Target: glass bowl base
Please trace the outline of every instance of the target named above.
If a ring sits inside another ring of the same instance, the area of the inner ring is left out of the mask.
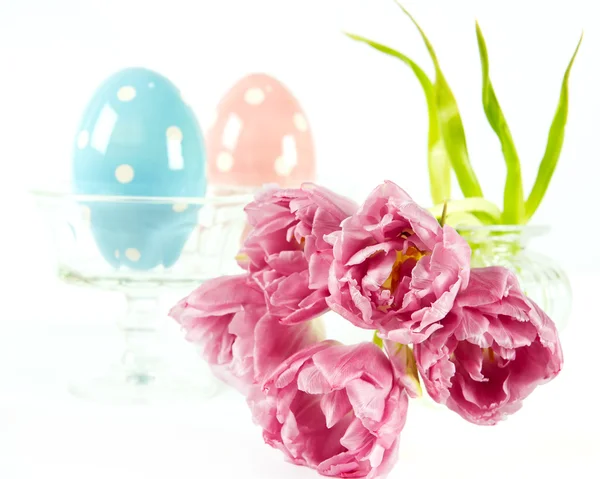
[[[123,365],[117,364],[103,374],[72,381],[69,385],[69,391],[74,395],[83,399],[109,403],[130,404],[148,404],[182,402],[199,402],[204,401],[216,395],[220,389],[220,383],[209,374],[186,374],[171,370],[164,370],[158,369],[151,372],[133,372],[126,369]]]

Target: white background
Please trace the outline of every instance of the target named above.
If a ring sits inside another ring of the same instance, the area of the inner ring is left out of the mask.
[[[390,0],[187,0],[0,0],[0,209],[3,270],[10,285],[2,290],[0,375],[4,390],[0,403],[0,478],[35,478],[39,472],[66,477],[164,477],[171,467],[175,477],[243,477],[314,477],[282,464],[278,455],[260,445],[259,433],[250,426],[243,403],[227,394],[201,409],[154,411],[106,408],[77,402],[62,393],[60,365],[65,365],[76,334],[58,327],[64,322],[81,327],[86,321],[102,323],[96,304],[91,313],[87,296],[56,286],[48,269],[40,226],[25,191],[33,185],[68,179],[71,146],[82,109],[99,82],[118,69],[139,64],[163,72],[181,88],[203,124],[207,122],[221,96],[243,75],[259,70],[275,75],[291,89],[304,107],[315,135],[320,183],[360,199],[385,178],[393,179],[427,206],[429,200],[426,154],[427,119],[424,99],[418,83],[404,65],[345,38],[341,30],[349,30],[395,46],[432,73],[430,62],[416,30]],[[403,462],[393,477],[453,469],[449,477],[515,477],[572,472],[588,478],[598,466],[591,454],[600,448],[591,422],[596,406],[590,399],[597,387],[591,364],[595,362],[598,312],[593,299],[600,269],[598,183],[600,175],[597,140],[600,133],[599,100],[600,19],[595,0],[502,0],[405,0],[432,40],[462,112],[472,161],[488,198],[501,202],[505,169],[498,143],[481,112],[480,74],[474,24],[477,17],[487,38],[493,80],[522,159],[527,192],[533,182],[558,99],[562,76],[582,30],[586,35],[571,77],[571,107],[563,154],[548,193],[533,222],[552,225],[554,231],[536,246],[559,260],[571,275],[575,289],[575,311],[564,340],[567,362],[562,377],[533,397],[528,408],[497,429],[483,429],[463,424],[448,413],[432,417],[416,407],[403,438]]]

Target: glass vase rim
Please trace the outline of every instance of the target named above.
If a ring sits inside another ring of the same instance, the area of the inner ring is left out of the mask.
[[[187,197],[185,196],[150,196],[116,195],[85,194],[57,189],[34,188],[29,190],[29,194],[37,199],[53,201],[63,201],[92,204],[105,204],[109,203],[126,204],[162,204],[170,205],[179,204],[196,205],[201,206],[210,204],[213,205],[237,205],[250,203],[254,196],[248,192],[243,192],[227,195],[222,195],[212,194],[208,192],[202,196]]]
[[[491,225],[466,225],[454,227],[460,233],[476,233],[485,232],[502,233],[518,235],[537,236],[543,235],[549,233],[551,230],[551,226],[547,224],[525,224],[521,225],[507,224],[495,224]]]

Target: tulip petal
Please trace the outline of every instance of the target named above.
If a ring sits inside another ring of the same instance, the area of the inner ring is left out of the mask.
[[[454,352],[456,360],[470,377],[473,381],[480,382],[485,382],[490,380],[482,375],[483,360],[483,353],[481,348],[474,344],[470,343],[467,341],[461,341]]]
[[[349,400],[357,417],[368,423],[381,421],[385,405],[386,397],[382,395],[382,391],[372,383],[361,379],[354,379],[347,384],[346,388]]]
[[[331,387],[317,367],[311,364],[304,367],[302,369],[299,373],[297,378],[298,390],[314,395],[317,394],[328,394],[332,389]]]
[[[350,451],[355,451],[363,449],[365,445],[370,443],[373,438],[369,430],[364,427],[361,421],[357,418],[352,421],[345,434],[340,441],[342,445]]]
[[[336,390],[324,395],[321,400],[321,408],[325,416],[327,427],[330,428],[337,424],[341,419],[348,415],[352,410],[352,406],[349,401],[345,390]]]

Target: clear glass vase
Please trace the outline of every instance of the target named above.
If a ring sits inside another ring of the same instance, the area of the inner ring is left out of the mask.
[[[568,322],[572,305],[572,293],[568,276],[554,258],[536,252],[530,246],[530,240],[548,235],[550,227],[527,225],[523,226],[501,225],[487,226],[459,227],[458,231],[470,244],[472,251],[472,267],[482,267],[500,265],[508,268],[516,274],[525,293],[537,303],[555,322],[559,331],[564,329]]]

